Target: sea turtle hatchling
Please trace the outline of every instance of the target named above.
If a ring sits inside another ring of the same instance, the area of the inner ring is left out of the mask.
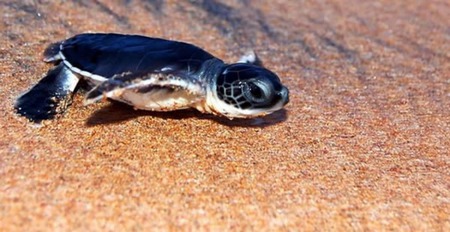
[[[104,34],[96,33],[92,34],[80,34],[49,46],[44,53],[44,61],[54,63],[55,67],[33,87],[18,98],[15,105],[17,112],[32,121],[39,122],[46,119],[50,119],[64,112],[71,103],[73,94],[82,81],[88,89],[84,103],[90,104],[106,98],[126,103],[137,109],[157,111],[168,111],[189,108],[194,108],[202,112],[225,116],[229,118],[249,118],[265,115],[281,109],[289,100],[289,90],[282,85],[277,75],[261,66],[254,53],[243,57],[238,63],[228,64],[196,46],[186,43],[136,35]]]

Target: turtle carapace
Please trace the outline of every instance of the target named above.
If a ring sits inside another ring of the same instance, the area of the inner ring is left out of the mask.
[[[282,85],[277,75],[262,66],[254,53],[249,53],[236,63],[228,64],[196,46],[187,43],[135,35],[107,34],[80,34],[66,40],[50,45],[44,53],[44,61],[56,64],[37,84],[18,98],[15,104],[17,112],[35,122],[52,118],[63,113],[72,102],[72,96],[80,82],[85,82],[88,89],[84,103],[90,104],[106,98],[126,103],[137,109],[157,111],[168,111],[189,108],[194,108],[202,112],[225,116],[229,118],[248,118],[262,116],[281,109],[289,100],[289,90]]]

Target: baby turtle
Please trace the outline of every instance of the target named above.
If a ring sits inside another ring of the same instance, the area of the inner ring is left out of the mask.
[[[107,98],[126,103],[137,109],[157,111],[168,111],[189,108],[194,108],[202,112],[225,116],[229,118],[247,118],[261,116],[281,109],[289,100],[288,89],[282,85],[277,75],[262,66],[254,53],[245,56],[237,63],[227,64],[198,47],[187,43],[147,37],[137,35],[97,34],[80,34],[66,40],[50,45],[44,53],[44,61],[54,63],[55,67],[33,87],[18,98],[15,107],[18,113],[35,122],[52,118],[64,112],[71,103],[73,94],[82,81],[88,89],[84,102],[86,105]]]

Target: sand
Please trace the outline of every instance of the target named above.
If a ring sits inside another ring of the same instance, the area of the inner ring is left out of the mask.
[[[24,1],[2,0],[0,4],[0,100],[0,231],[139,231],[158,230],[181,231],[304,230],[377,231],[392,230],[415,231],[450,231],[450,42],[448,18],[450,6],[446,0],[424,1],[362,1],[356,0],[296,1],[285,0],[271,1],[206,1]],[[42,52],[48,44],[83,32],[113,32],[138,34],[192,42],[228,62],[233,62],[250,49],[254,49],[267,67],[277,73],[290,90],[290,102],[283,110],[263,118],[233,121],[188,110],[166,113],[136,111],[126,105],[108,102],[83,107],[83,95],[79,94],[66,114],[55,120],[36,125],[15,114],[13,108],[15,98],[36,83],[51,66],[42,61]]]

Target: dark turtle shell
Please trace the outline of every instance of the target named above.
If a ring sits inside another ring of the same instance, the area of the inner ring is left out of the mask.
[[[79,70],[106,78],[109,78],[115,75],[130,72],[134,74],[163,73],[176,73],[182,76],[191,76],[197,72],[205,61],[215,57],[202,49],[194,45],[182,42],[166,40],[157,38],[151,38],[138,35],[104,34],[81,34],[61,42],[59,51],[63,56],[64,61]],[[58,54],[47,54],[47,56],[54,56]]]

